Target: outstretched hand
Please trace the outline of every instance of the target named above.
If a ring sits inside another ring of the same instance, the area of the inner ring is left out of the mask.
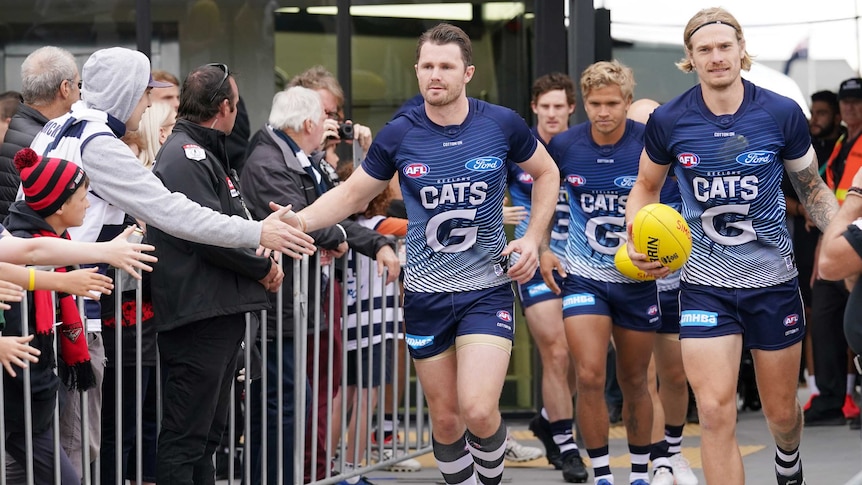
[[[154,246],[148,244],[134,243],[129,242],[128,239],[137,227],[136,224],[128,227],[120,234],[111,241],[99,244],[105,245],[102,252],[104,256],[103,261],[118,269],[122,269],[136,279],[142,279],[136,270],[152,271],[152,267],[145,263],[154,263],[158,261],[156,257],[150,254],[145,253],[144,251],[154,251]]]
[[[304,255],[312,255],[316,249],[314,245],[314,239],[303,231],[298,218],[289,205],[283,207],[271,201],[269,205],[274,212],[263,220],[260,243],[263,247],[280,252],[294,259],[299,259]]]
[[[25,336],[4,336],[0,337],[0,361],[10,376],[16,377],[16,373],[12,364],[18,367],[23,368],[27,367],[28,363],[36,363],[41,352],[40,350],[27,344],[34,338],[34,334]]]
[[[23,296],[23,288],[13,283],[0,280],[0,310],[7,310],[11,308],[6,302],[18,302],[22,300]]]
[[[98,300],[101,294],[110,295],[114,287],[111,278],[97,272],[98,267],[91,267],[63,273],[55,273],[60,278],[59,291],[73,295],[83,296]]]

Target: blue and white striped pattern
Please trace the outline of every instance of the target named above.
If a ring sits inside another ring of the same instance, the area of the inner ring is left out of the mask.
[[[785,201],[780,187],[784,169],[784,161],[802,158],[811,146],[808,125],[801,110],[793,101],[744,81],[745,95],[743,103],[733,115],[713,115],[704,104],[699,85],[655,111],[647,126],[645,144],[650,157],[659,164],[673,163],[683,200],[682,214],[689,224],[693,242],[692,254],[682,273],[683,281],[696,284],[735,288],[753,288],[771,286],[791,279],[797,275],[790,237],[785,222]]]
[[[407,257],[404,288],[416,292],[457,292],[490,288],[507,283],[506,265],[501,253],[506,243],[502,222],[502,203],[506,187],[507,163],[527,161],[533,154],[538,143],[521,117],[508,109],[471,99],[469,115],[461,125],[444,127],[436,125],[427,118],[423,106],[416,107],[389,123],[378,135],[363,164],[363,169],[374,178],[387,181],[398,171],[408,216]]]

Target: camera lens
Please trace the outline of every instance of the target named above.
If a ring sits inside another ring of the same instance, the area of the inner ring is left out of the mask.
[[[338,130],[338,135],[341,140],[352,140],[354,137],[354,129],[352,124],[344,123],[340,123]]]

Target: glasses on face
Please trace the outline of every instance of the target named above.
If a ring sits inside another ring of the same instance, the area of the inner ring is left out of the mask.
[[[69,82],[70,86],[75,86],[75,82],[74,79],[70,78],[66,80]],[[82,82],[80,79],[77,83],[77,86],[79,90],[82,88]]]
[[[338,111],[325,111],[326,117],[333,120],[340,120],[340,115]]]
[[[211,103],[213,102],[230,74],[229,68],[226,64],[220,63],[210,63],[205,66],[212,67],[217,67],[222,70],[224,74],[222,79],[208,101]]]

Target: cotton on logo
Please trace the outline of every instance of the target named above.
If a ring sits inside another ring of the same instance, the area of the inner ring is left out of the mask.
[[[506,322],[510,322],[512,319],[510,311],[502,310],[497,312],[497,317],[501,320]]]
[[[686,168],[693,168],[699,164],[699,156],[693,153],[683,153],[678,155],[678,160],[681,165]]]
[[[403,171],[405,175],[411,178],[419,178],[425,175],[429,172],[429,168],[426,164],[418,163],[413,163],[404,168]]]
[[[789,327],[793,326],[797,324],[799,320],[799,318],[798,314],[792,314],[785,317],[784,322],[784,326]]]

